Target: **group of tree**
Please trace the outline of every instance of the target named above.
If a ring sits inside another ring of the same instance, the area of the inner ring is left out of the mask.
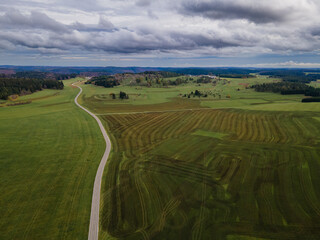
[[[90,79],[90,80],[85,83],[88,84],[93,84],[98,86],[102,86],[106,88],[114,88],[112,87],[120,85],[119,79],[118,81],[114,76],[97,76],[99,77],[94,77]]]
[[[318,97],[314,97],[312,98],[306,98],[302,99],[302,102],[306,103],[311,102],[320,102],[320,98]]]
[[[255,78],[256,76],[254,75],[246,74],[230,73],[228,74],[219,74],[219,77],[228,78]]]
[[[300,94],[304,94],[305,96],[309,96],[316,97],[320,96],[320,88],[315,88],[304,83],[300,82],[294,82],[282,81],[284,82],[270,83],[265,83],[251,86],[258,92],[267,92],[280,93],[283,95]]]
[[[202,76],[198,78],[196,82],[199,83],[203,83],[204,84],[208,83],[212,83],[212,78],[208,76]]]
[[[174,80],[169,80],[167,81],[167,85],[174,86],[176,86],[190,82],[189,81],[189,79],[187,78],[181,78],[179,77]]]
[[[204,91],[194,90],[196,91],[192,91],[188,94],[181,95],[183,96],[181,97],[189,98],[194,97],[192,98],[196,97],[201,98],[201,97],[206,98],[209,96],[218,97],[221,99],[221,94],[217,93],[213,93],[212,91]]]
[[[77,77],[77,74],[73,73],[74,74],[53,73],[48,72],[30,71],[24,71],[22,72],[17,72],[14,74],[9,76],[10,78],[14,78],[33,79],[42,79],[59,80],[65,80]]]
[[[129,99],[128,93],[127,95],[125,92],[120,91],[119,96],[119,98],[123,100],[124,99]]]
[[[157,75],[161,77],[162,78],[169,78],[178,77],[184,75],[181,73],[172,72],[160,71],[146,71],[143,73],[141,74],[150,75]]]
[[[39,91],[43,89],[63,89],[64,85],[62,81],[53,80],[47,79],[37,79],[17,78],[0,78],[0,99],[8,99],[9,96],[17,94],[17,95],[33,93],[34,92]]]
[[[119,96],[119,97],[121,100],[125,99],[129,99],[129,95],[124,92],[120,91]],[[116,99],[117,98],[115,93],[110,93],[110,95],[112,99]]]

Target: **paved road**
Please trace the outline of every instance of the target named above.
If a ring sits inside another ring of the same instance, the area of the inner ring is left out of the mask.
[[[80,91],[74,100],[76,105],[85,111],[89,114],[97,121],[106,143],[106,148],[97,171],[94,184],[92,200],[91,212],[89,230],[88,240],[98,240],[99,226],[99,214],[100,198],[101,184],[103,172],[110,153],[111,147],[111,142],[109,138],[103,125],[98,117],[83,107],[77,102],[78,98],[82,92],[82,88],[76,85],[72,84],[72,85],[77,87],[81,90]]]

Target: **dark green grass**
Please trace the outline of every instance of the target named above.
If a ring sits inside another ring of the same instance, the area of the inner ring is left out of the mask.
[[[193,239],[225,239],[236,236],[271,239],[313,239],[320,235],[320,203],[320,191],[316,184],[320,180],[316,172],[320,171],[318,143],[319,138],[320,124],[308,114],[249,112],[250,111],[203,110],[191,112],[117,115],[103,117],[114,137],[114,154],[107,168],[104,188],[102,220],[101,239],[111,236],[121,239]],[[199,131],[220,132],[225,135],[222,139],[205,136],[194,135]]]
[[[62,91],[48,90],[23,97],[27,99],[32,99],[32,104],[0,108],[0,193],[0,239],[87,239],[93,184],[97,168],[104,150],[104,142],[98,127],[93,119],[74,105],[73,100],[78,90],[68,86]],[[68,81],[64,84],[69,85],[72,81]]]

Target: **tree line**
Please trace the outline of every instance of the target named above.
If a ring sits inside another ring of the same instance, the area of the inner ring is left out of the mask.
[[[306,96],[319,97],[320,95],[320,88],[315,88],[304,83],[298,82],[291,82],[283,81],[285,82],[271,83],[266,83],[254,85],[251,87],[253,88],[258,92],[267,92],[280,93],[283,95],[299,94],[303,94]]]
[[[160,71],[146,71],[143,73],[141,74],[150,75],[157,75],[163,78],[170,78],[182,76],[184,74],[172,72]]]
[[[17,94],[18,95],[24,94],[28,94],[45,89],[63,89],[64,85],[62,81],[53,80],[47,79],[36,79],[14,78],[2,78],[4,77],[0,78],[0,99],[2,99],[6,100],[11,95]]]
[[[0,75],[0,77],[4,78],[23,79],[41,79],[60,80],[65,80],[77,77],[77,74],[75,73],[71,74],[55,73],[46,72],[32,71],[24,71],[20,72],[16,72],[15,74],[4,74]]]
[[[258,74],[263,75],[277,78],[281,78],[283,81],[290,82],[296,82],[309,83],[313,81],[317,81],[320,77],[320,75],[318,74],[308,74],[304,71],[300,70],[295,70],[282,69],[278,70],[274,70],[262,71]]]

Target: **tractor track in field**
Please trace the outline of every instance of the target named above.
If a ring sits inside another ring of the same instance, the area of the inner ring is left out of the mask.
[[[77,106],[86,112],[94,118],[97,122],[106,143],[106,146],[104,154],[100,162],[96,175],[95,179],[94,184],[92,199],[91,211],[89,229],[88,240],[98,240],[99,228],[99,222],[100,202],[100,198],[101,186],[102,178],[105,166],[109,156],[111,149],[111,142],[103,125],[98,117],[85,108],[80,105],[77,101],[82,92],[82,88],[79,86],[72,84],[73,86],[77,87],[81,90],[80,91],[75,98],[74,101]]]

